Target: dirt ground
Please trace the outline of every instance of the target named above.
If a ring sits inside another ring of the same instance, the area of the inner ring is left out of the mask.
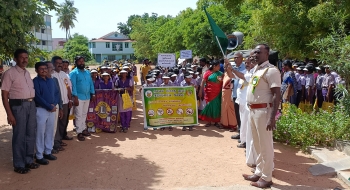
[[[65,150],[57,154],[58,159],[25,175],[21,175],[13,172],[12,162],[11,139],[12,129],[7,124],[5,111],[1,102],[0,115],[0,188],[5,190],[14,189],[123,189],[127,190],[172,189],[204,186],[223,187],[237,184],[249,186],[249,182],[243,180],[242,173],[250,173],[250,168],[245,165],[244,150],[236,147],[238,141],[229,139],[233,133],[213,127],[205,128],[202,123],[192,131],[181,131],[181,128],[177,128],[172,131],[163,131],[143,130],[143,115],[141,97],[137,95],[138,110],[133,112],[131,128],[128,133],[98,133],[94,134],[83,142],[79,142],[73,132],[72,121],[69,125],[70,135],[75,137],[73,141],[65,141],[68,145]],[[317,162],[309,156],[302,153],[297,149],[275,142],[275,166],[273,182],[273,189],[289,189],[293,190],[310,189],[332,189],[336,187],[346,188],[344,184],[333,176],[312,176],[307,169]]]

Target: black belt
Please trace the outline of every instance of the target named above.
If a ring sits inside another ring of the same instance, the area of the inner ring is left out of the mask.
[[[23,102],[33,102],[34,100],[34,98],[30,98],[26,99],[9,99],[9,103],[11,107],[14,106],[21,106]]]

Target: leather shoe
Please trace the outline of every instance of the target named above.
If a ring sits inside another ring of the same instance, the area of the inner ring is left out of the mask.
[[[43,154],[43,156],[45,159],[52,160],[57,160],[57,157],[51,154],[45,155],[47,154]]]
[[[41,165],[48,165],[49,163],[49,161],[43,158],[41,159],[36,159],[36,163],[40,164]]]
[[[232,134],[231,139],[240,139],[240,135],[238,134],[234,135],[233,136]]]
[[[243,175],[244,179],[249,181],[256,182],[260,179],[260,176],[253,174],[254,175],[243,174],[242,177]]]
[[[271,181],[268,182],[260,178],[257,182],[252,182],[251,185],[259,188],[266,188],[271,186],[272,184],[273,186],[273,182]]]

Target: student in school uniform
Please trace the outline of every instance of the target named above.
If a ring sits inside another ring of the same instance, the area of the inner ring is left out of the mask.
[[[192,80],[193,76],[188,72],[187,71],[184,75],[184,79],[180,84],[180,86],[184,87],[187,86],[194,86],[196,85],[192,83]],[[186,128],[188,127],[189,129],[189,131],[193,131],[193,127],[192,125],[190,126],[185,126],[183,127],[182,131],[186,131]]]
[[[104,73],[101,75],[102,79],[101,81],[100,81],[98,89],[114,89],[114,85],[112,81],[111,79],[110,81],[111,76],[110,78],[110,74],[106,73]]]
[[[162,76],[163,82],[160,86],[161,87],[169,87],[174,85],[170,82],[170,78],[169,75],[165,74]],[[170,126],[169,129],[169,131],[172,131],[173,129],[174,128]],[[165,131],[165,127],[163,127],[159,129],[163,131],[164,129]]]
[[[173,86],[180,86],[179,82],[177,80],[177,74],[173,73],[171,73],[169,74],[170,78],[171,83],[172,81]]]
[[[128,93],[130,97],[131,101],[132,101],[133,86],[134,84],[132,79],[130,78],[132,77],[128,77],[128,73],[126,70],[122,70],[121,72],[120,70],[120,77],[116,82],[115,86],[119,89],[120,95],[121,95],[124,93]],[[120,115],[121,125],[122,127],[120,132],[128,133],[127,132],[130,127],[130,124],[132,116],[132,108],[124,109],[123,108],[123,101],[121,97],[120,97],[118,101],[118,108]]]

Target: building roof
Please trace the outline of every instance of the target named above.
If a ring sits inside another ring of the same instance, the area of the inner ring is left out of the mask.
[[[130,39],[126,36],[122,34],[120,35],[124,36],[124,39],[116,38],[118,39],[109,38],[109,37],[114,35],[115,33],[120,34],[120,33],[116,31],[112,31],[114,32],[111,32],[97,39],[93,39],[88,42],[134,42],[134,41]]]
[[[135,42],[133,40],[127,39],[96,39],[94,40],[90,40],[90,42]]]

